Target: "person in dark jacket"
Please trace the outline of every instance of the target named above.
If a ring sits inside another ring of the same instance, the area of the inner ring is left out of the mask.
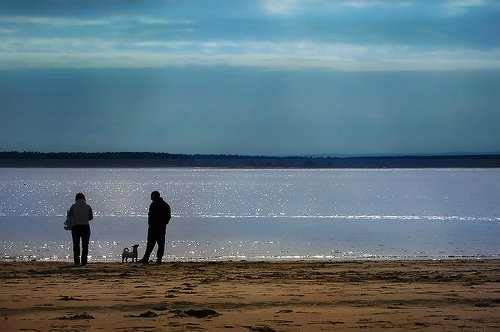
[[[158,244],[156,259],[157,264],[161,263],[165,248],[166,227],[171,218],[171,211],[170,207],[163,199],[158,191],[153,191],[151,194],[152,203],[150,204],[148,216],[148,225],[147,246],[143,258],[138,262],[145,264],[149,264],[149,258],[156,244]]]
[[[83,193],[76,193],[75,202],[71,207],[67,215],[74,216],[74,227],[71,229],[73,244],[74,261],[75,265],[81,265],[83,266],[87,264],[87,259],[89,247],[89,241],[91,233],[89,221],[93,220],[93,212],[91,206],[87,204]],[[81,256],[80,258],[80,239],[81,241]]]

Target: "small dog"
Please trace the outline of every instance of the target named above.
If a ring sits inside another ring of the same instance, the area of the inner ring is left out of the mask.
[[[128,258],[131,258],[133,263],[134,259],[135,259],[135,262],[137,262],[138,256],[138,251],[137,249],[139,245],[137,244],[132,246],[132,251],[129,251],[129,249],[125,247],[122,253],[122,264],[125,260],[125,262],[128,262]]]

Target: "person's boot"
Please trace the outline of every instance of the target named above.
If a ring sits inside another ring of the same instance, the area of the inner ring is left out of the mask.
[[[138,263],[147,264],[149,263],[149,260],[143,257],[143,258],[137,261]]]

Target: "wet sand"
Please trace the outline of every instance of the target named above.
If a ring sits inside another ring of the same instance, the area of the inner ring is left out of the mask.
[[[346,331],[361,329],[371,331],[500,331],[500,260],[445,260],[441,261],[327,261],[271,262],[170,262],[159,265],[140,265],[136,263],[91,263],[84,267],[75,267],[65,262],[1,262],[0,331],[97,331],[155,331],[218,330],[241,331]]]

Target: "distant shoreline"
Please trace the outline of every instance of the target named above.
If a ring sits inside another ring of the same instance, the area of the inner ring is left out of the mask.
[[[118,168],[166,168],[170,167],[243,168],[381,168],[500,168],[500,155],[495,154],[489,155],[446,155],[412,156],[377,156],[343,157],[303,157],[299,156],[283,157],[255,156],[223,155],[189,155],[181,154],[128,152],[112,153],[49,153],[27,152],[0,152],[0,167],[11,168],[74,168],[78,167],[89,168],[107,167]]]

